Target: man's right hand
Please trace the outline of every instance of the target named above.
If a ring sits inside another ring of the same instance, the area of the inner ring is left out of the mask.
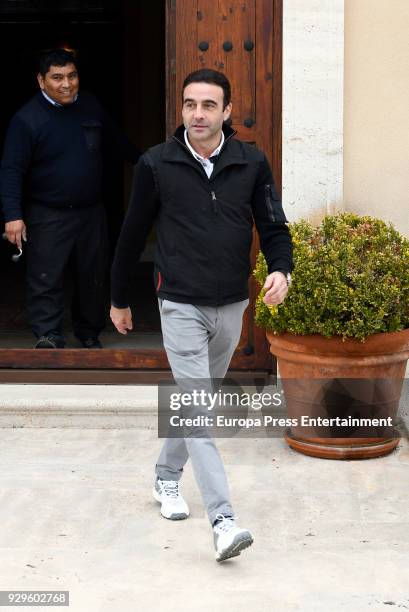
[[[16,220],[5,223],[5,229],[7,238],[12,244],[16,244],[18,248],[22,248],[22,240],[27,241],[26,230],[26,226],[23,220]]]
[[[110,317],[114,325],[119,333],[126,335],[128,331],[133,329],[132,319],[132,315],[130,307],[124,308],[116,308],[115,306],[111,306]]]

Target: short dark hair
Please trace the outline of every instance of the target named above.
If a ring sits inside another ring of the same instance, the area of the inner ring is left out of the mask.
[[[204,68],[195,71],[189,74],[184,80],[182,88],[182,103],[183,101],[183,96],[185,88],[190,84],[203,82],[216,85],[222,88],[223,92],[223,110],[231,102],[231,89],[230,82],[224,74],[215,70]]]
[[[39,59],[38,72],[44,77],[49,70],[51,66],[65,66],[70,63],[73,63],[78,68],[78,64],[76,56],[74,52],[61,48],[57,48],[42,52]]]

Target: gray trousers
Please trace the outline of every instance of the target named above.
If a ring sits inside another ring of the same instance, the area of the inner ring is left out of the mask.
[[[197,306],[158,299],[164,345],[174,378],[180,386],[189,379],[199,380],[224,379],[234,351],[240,339],[243,314],[248,304],[248,300],[218,307]],[[217,514],[234,515],[229,499],[228,484],[223,464],[212,437],[167,438],[156,464],[156,475],[163,480],[180,480],[184,466],[190,456],[196,481],[200,490],[211,524],[215,521]]]

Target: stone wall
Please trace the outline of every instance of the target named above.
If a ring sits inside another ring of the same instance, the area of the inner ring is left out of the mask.
[[[284,0],[283,34],[283,203],[289,221],[304,217],[317,222],[326,214],[342,209],[343,202],[343,83],[344,23],[344,0]]]

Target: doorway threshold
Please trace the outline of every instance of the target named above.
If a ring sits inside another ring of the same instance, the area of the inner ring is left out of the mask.
[[[124,372],[120,379],[130,384],[135,384],[135,371],[169,370],[169,365],[162,343],[162,335],[158,333],[131,333],[125,336],[112,332],[106,332],[100,335],[104,349],[84,349],[72,335],[68,334],[66,349],[33,349],[33,339],[30,333],[0,333],[0,383],[9,382],[42,382],[75,384],[79,378],[81,383],[93,384],[98,383],[117,384],[115,373]],[[147,377],[151,383],[151,376]],[[125,375],[128,370],[129,376]]]
[[[105,349],[112,349],[116,350],[129,349],[162,349],[162,334],[158,332],[131,332],[126,335],[122,335],[114,331],[101,332],[100,339],[102,344]],[[29,331],[0,331],[0,349],[30,349],[34,348],[35,338]],[[71,332],[66,335],[67,342],[65,350],[70,349],[81,349],[83,350],[79,342]]]

